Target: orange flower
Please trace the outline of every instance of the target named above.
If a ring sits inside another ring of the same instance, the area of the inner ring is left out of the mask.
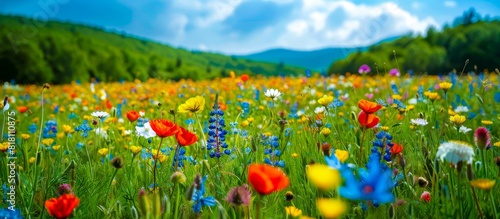
[[[164,119],[155,119],[150,121],[150,125],[153,130],[158,136],[162,138],[171,136],[177,133],[179,129],[177,125],[174,123],[168,120]]]
[[[129,111],[126,114],[127,117],[130,122],[135,122],[140,116],[140,115],[137,111],[133,110]]]
[[[249,79],[249,75],[247,74],[242,74],[244,75],[240,75],[242,76],[240,77],[243,82],[245,82]]]
[[[45,206],[49,214],[54,217],[58,219],[68,218],[71,214],[76,206],[79,205],[80,201],[77,197],[71,194],[65,194],[57,198],[52,198],[48,200],[45,201]]]
[[[179,127],[179,130],[176,135],[177,142],[182,146],[188,146],[194,143],[198,140],[197,135],[187,130],[182,127]]]
[[[368,114],[364,112],[366,111],[361,111],[359,115],[358,116],[358,120],[362,127],[368,128],[372,128],[376,126],[379,122],[379,117],[376,116],[372,114]]]
[[[26,106],[18,106],[17,108],[20,113],[23,113],[27,111],[28,109],[28,107]]]
[[[248,171],[248,179],[250,183],[257,192],[262,195],[266,195],[282,190],[287,187],[288,187],[289,183],[289,178],[278,168],[269,165],[263,164],[250,164]]]
[[[372,114],[374,113],[382,107],[381,105],[377,104],[377,103],[362,99],[358,103],[358,107],[362,110],[367,114]]]
[[[390,152],[392,156],[394,156],[402,152],[404,148],[403,147],[402,145],[395,143],[393,143],[395,144],[391,147]]]

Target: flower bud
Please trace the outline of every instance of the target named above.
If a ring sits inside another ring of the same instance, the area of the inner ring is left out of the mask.
[[[124,159],[120,156],[116,156],[118,157],[114,157],[111,161],[111,164],[117,169],[119,169],[123,167],[124,165]]]
[[[184,184],[186,181],[186,176],[181,172],[177,171],[173,173],[170,178],[170,181],[174,183],[174,184],[178,184],[179,183]]]

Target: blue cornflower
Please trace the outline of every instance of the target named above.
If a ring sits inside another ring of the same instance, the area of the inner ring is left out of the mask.
[[[0,211],[0,218],[13,219],[21,219],[25,218],[21,215],[21,211],[18,209],[13,209],[13,210],[6,208],[1,208]]]
[[[75,126],[75,131],[78,132],[83,132],[80,134],[84,137],[87,137],[88,136],[88,132],[92,130],[92,126],[91,128],[89,124],[88,126],[88,120],[84,120],[82,124],[76,127]]]
[[[344,106],[344,102],[339,100],[338,98],[335,98],[333,102],[328,105],[328,108],[338,108]]]
[[[34,134],[36,132],[37,128],[36,124],[35,123],[31,124],[28,128],[28,131],[32,134]]]
[[[197,175],[194,182],[195,186],[195,188],[191,200],[194,201],[193,210],[196,213],[200,213],[203,206],[214,206],[216,205],[216,201],[214,197],[210,196],[204,197],[206,191],[205,190],[204,183],[207,179],[207,175],[202,178],[198,175]]]
[[[54,120],[50,120],[48,121],[47,121],[43,129],[43,132],[42,137],[45,138],[52,138],[56,137],[57,131],[57,122]]]
[[[345,179],[345,186],[339,187],[339,194],[343,197],[348,199],[361,201],[362,200],[371,201],[375,204],[382,204],[392,202],[396,199],[395,198],[391,191],[395,184],[392,178],[392,171],[384,164],[380,162],[380,154],[377,152],[372,152],[368,160],[367,168],[361,168],[357,170],[358,179],[350,168],[341,168],[341,177]]]

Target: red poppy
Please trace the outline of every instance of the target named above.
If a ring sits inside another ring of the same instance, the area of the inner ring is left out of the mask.
[[[176,135],[177,142],[182,146],[188,146],[194,143],[198,140],[198,138],[195,133],[193,133],[187,130],[182,127],[179,127],[179,130]]]
[[[168,120],[164,119],[155,119],[150,121],[150,125],[153,130],[158,136],[162,138],[171,136],[177,133],[179,129],[177,125],[174,123]]]
[[[54,217],[58,219],[61,219],[68,218],[71,214],[76,206],[79,205],[80,201],[77,197],[71,194],[65,194],[57,198],[52,198],[48,200],[45,201],[45,206],[49,214]]]
[[[127,117],[130,122],[135,122],[140,116],[140,115],[137,111],[133,110],[129,111],[126,114]]]
[[[358,103],[358,107],[362,110],[367,114],[372,114],[379,110],[382,106],[378,104],[377,103],[362,99]]]
[[[278,168],[269,165],[263,164],[250,164],[248,171],[248,178],[249,182],[252,186],[258,193],[262,195],[266,195],[282,190],[287,187],[288,187],[289,183],[289,178]]]
[[[109,111],[112,107],[112,103],[108,100],[106,100],[106,107]]]
[[[394,156],[402,152],[404,148],[403,147],[402,145],[395,143],[394,143],[390,150],[391,155]]]
[[[240,77],[243,82],[245,82],[249,79],[249,75],[247,74],[242,74],[244,75],[240,75],[242,76]]]
[[[20,113],[23,113],[27,111],[28,109],[28,107],[26,106],[18,106],[17,108]]]
[[[358,120],[361,126],[367,128],[372,128],[376,126],[379,122],[380,118],[372,114],[368,114],[363,111],[362,110],[358,116]]]

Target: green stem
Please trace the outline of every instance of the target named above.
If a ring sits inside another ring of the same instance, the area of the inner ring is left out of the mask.
[[[178,212],[180,208],[179,204],[180,200],[180,187],[178,187],[177,190],[177,194],[174,213],[174,218],[178,218]]]
[[[484,153],[485,149],[480,149],[481,154],[482,164],[483,178],[487,178],[487,175],[486,162]]]
[[[105,198],[106,202],[108,200],[108,196],[110,192],[110,190],[113,180],[116,175],[118,171],[118,169],[115,169],[115,170],[112,176],[108,185],[108,187],[106,195],[106,200]]]
[[[461,194],[462,192],[460,188],[462,179],[461,180],[462,176],[462,173],[460,172],[458,172],[457,185],[457,191],[459,206],[459,212],[460,218],[463,218],[463,202],[461,198]]]
[[[208,156],[208,151],[206,142],[206,138],[202,127],[201,122],[199,118],[197,113],[195,113],[195,116],[197,120],[201,134],[202,134],[202,141],[201,139],[202,149],[204,146],[205,150],[205,158],[204,158],[205,160]]]
[[[153,184],[153,191],[157,192],[156,191],[156,176],[157,162],[159,158],[160,150],[163,139],[162,137],[161,139],[157,150],[156,159],[154,159],[153,176],[154,181]]]
[[[490,200],[494,211],[494,217],[492,218],[498,218],[498,216],[495,200],[492,195],[491,191],[488,191]]]
[[[262,199],[262,196],[260,195],[258,195],[258,197],[256,209],[256,219],[259,219],[260,217],[260,211]]]

